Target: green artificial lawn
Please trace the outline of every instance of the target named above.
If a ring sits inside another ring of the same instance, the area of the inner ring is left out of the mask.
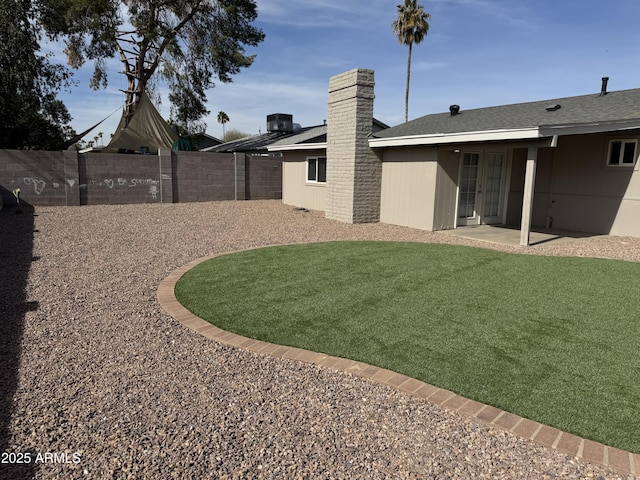
[[[217,257],[194,268],[181,278],[174,290],[179,301],[198,316],[222,328],[244,336],[365,362],[401,373],[550,426],[629,451],[640,453],[640,264],[613,260],[517,255],[461,246],[387,242],[333,242],[266,248]]]

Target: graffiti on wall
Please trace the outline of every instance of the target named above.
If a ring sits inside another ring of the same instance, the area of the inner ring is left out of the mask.
[[[110,189],[117,187],[135,188],[136,187],[148,187],[148,192],[155,200],[159,191],[159,187],[160,181],[155,179],[145,178],[134,178],[128,179],[120,177],[116,179],[108,178],[97,180],[93,179],[84,184],[80,184],[79,188],[84,189],[90,187],[102,187]],[[36,195],[41,195],[47,185],[46,181],[42,179],[34,177],[24,177],[23,182],[25,185],[32,186],[33,190]],[[75,184],[75,180],[67,178],[66,183],[72,188]],[[53,182],[51,186],[55,189],[61,188],[59,183]]]
[[[159,192],[159,187],[160,181],[156,179],[131,178],[129,179],[120,177],[116,179],[110,178],[99,180],[92,179],[85,183],[79,185],[79,189],[86,189],[90,187],[94,187],[112,189],[119,187],[125,188],[144,187],[148,187],[148,193],[153,197],[151,198],[156,199]]]
[[[264,161],[261,157],[246,157],[244,163],[255,167],[235,170],[233,157],[228,154],[203,153],[201,157],[183,156],[181,152],[171,153],[171,159],[163,157],[161,162],[149,157],[136,157],[129,155],[118,155],[88,156],[72,152],[10,151],[0,149],[0,192],[6,200],[11,200],[7,192],[20,188],[25,201],[37,206],[50,205],[79,205],[109,203],[178,202],[225,200],[252,198],[281,198],[281,162],[277,162],[277,170],[271,171],[273,161],[269,160],[269,170],[264,175],[255,175]],[[206,178],[193,174],[202,170],[216,175],[214,185]]]
[[[24,176],[23,181],[25,185],[32,185],[36,194],[36,195],[40,195],[43,191],[47,184],[44,180],[39,179],[32,177],[25,177]]]

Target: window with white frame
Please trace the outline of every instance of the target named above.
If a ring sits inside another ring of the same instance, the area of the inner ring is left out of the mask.
[[[326,157],[307,157],[307,182],[314,183],[326,183]]]
[[[637,144],[639,142],[635,139],[614,139],[609,142],[607,161],[607,166],[627,166],[631,167],[636,164],[637,156]]]

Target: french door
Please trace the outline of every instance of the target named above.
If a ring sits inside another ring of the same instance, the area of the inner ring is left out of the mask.
[[[457,226],[485,224],[503,223],[502,215],[504,198],[504,179],[506,167],[506,157],[504,153],[498,152],[489,153],[471,152],[464,152],[462,155],[459,181]]]

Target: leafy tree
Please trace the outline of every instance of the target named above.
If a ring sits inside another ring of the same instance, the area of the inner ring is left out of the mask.
[[[229,129],[223,137],[223,142],[228,142],[251,136],[251,134],[235,129]]]
[[[431,15],[425,11],[422,5],[417,4],[417,0],[405,0],[405,4],[397,5],[398,13],[398,18],[392,24],[393,30],[401,44],[408,46],[407,74],[405,100],[405,122],[408,122],[408,110],[412,48],[414,43],[417,44],[421,43],[428,33],[429,25],[428,21],[431,19]]]
[[[65,67],[51,63],[50,56],[40,54],[41,33],[37,25],[40,3],[27,0],[0,0],[0,91],[0,148],[33,149],[53,149],[60,148],[67,138],[72,136],[73,132],[67,124],[72,120],[64,104],[55,97],[61,86],[69,86],[70,75]]]
[[[229,122],[229,116],[223,111],[219,111],[217,117],[217,121],[222,125],[223,133],[223,139],[225,136],[225,124]]]
[[[257,17],[257,8],[254,0],[49,0],[50,8],[43,12],[44,26],[53,34],[64,38],[68,60],[71,66],[78,68],[88,60],[93,60],[95,68],[90,87],[97,89],[108,85],[106,59],[116,57],[122,62],[127,80],[125,115],[128,121],[136,111],[141,97],[156,74],[169,83],[172,122],[189,131],[204,129],[200,119],[209,113],[206,107],[206,90],[214,86],[214,77],[223,83],[232,82],[232,76],[253,63],[255,55],[246,55],[244,46],[257,46],[264,38],[263,32],[251,24]]]

